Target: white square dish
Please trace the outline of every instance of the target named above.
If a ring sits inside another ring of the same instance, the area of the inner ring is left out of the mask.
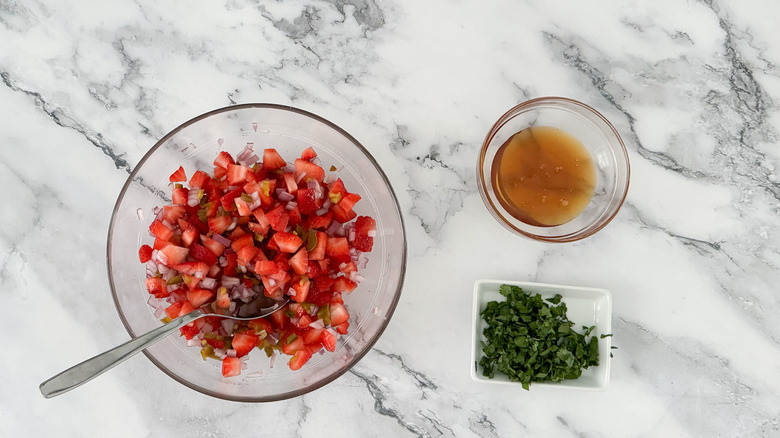
[[[592,390],[602,389],[608,384],[610,371],[611,336],[600,338],[601,335],[611,334],[611,324],[612,302],[611,293],[604,289],[515,281],[479,280],[475,283],[472,322],[473,330],[472,334],[471,375],[475,381],[496,384],[515,385],[522,390],[522,384],[510,381],[506,375],[497,372],[493,379],[483,376],[479,361],[483,356],[481,342],[486,340],[482,332],[487,325],[480,314],[489,301],[505,301],[505,297],[500,294],[499,287],[504,284],[521,287],[525,293],[540,294],[544,299],[560,294],[567,307],[566,315],[574,324],[574,328],[581,332],[581,326],[596,326],[591,335],[599,337],[599,365],[584,370],[578,379],[568,379],[561,382],[531,383],[530,388],[568,388]]]

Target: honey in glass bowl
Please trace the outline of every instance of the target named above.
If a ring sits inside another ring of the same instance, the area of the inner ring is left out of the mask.
[[[596,183],[596,169],[590,154],[585,146],[575,137],[562,130],[547,126],[534,126],[522,130],[513,135],[500,146],[493,160],[491,171],[491,177],[498,201],[507,212],[517,219],[530,225],[542,227],[552,227],[567,223],[579,215],[587,206],[593,196]]]

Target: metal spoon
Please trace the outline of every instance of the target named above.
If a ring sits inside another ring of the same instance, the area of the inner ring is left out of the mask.
[[[43,382],[39,388],[44,398],[51,398],[69,391],[89,381],[128,359],[144,349],[154,344],[185,325],[195,320],[206,316],[213,315],[236,320],[250,320],[270,315],[283,307],[289,300],[275,301],[265,296],[238,307],[236,314],[241,316],[218,315],[198,309],[179,317],[164,325],[148,332],[103,353],[99,354],[64,371]]]

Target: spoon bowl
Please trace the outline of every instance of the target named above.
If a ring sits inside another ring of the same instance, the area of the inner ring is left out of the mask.
[[[62,372],[43,382],[39,388],[44,398],[51,398],[62,394],[82,385],[123,362],[139,352],[161,340],[182,327],[200,318],[215,314],[200,308],[181,316],[166,324],[128,341],[112,349],[97,355]],[[276,301],[266,297],[262,297],[238,307],[236,314],[243,316],[219,315],[221,317],[241,321],[251,320],[267,316],[283,308],[290,300]]]

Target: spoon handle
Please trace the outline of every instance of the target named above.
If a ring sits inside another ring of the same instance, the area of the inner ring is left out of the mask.
[[[39,388],[44,398],[51,398],[71,390],[89,381],[133,356],[143,349],[148,347],[180,328],[204,315],[197,309],[166,324],[103,353],[99,354],[60,373],[42,383]]]

